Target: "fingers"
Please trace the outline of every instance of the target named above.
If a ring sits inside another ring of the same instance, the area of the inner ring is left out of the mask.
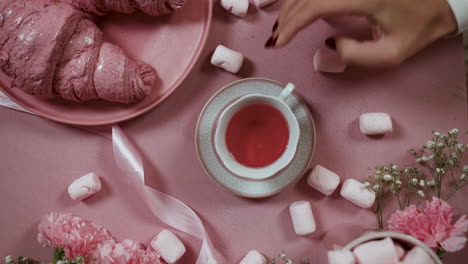
[[[320,17],[342,14],[348,14],[370,15],[374,8],[373,1],[355,0],[350,1],[334,0],[287,0],[281,10],[279,18],[279,24],[273,35],[277,40],[274,46],[281,47],[285,45],[291,41],[297,33]]]
[[[401,48],[401,42],[400,42],[393,38],[389,37],[382,38],[378,40],[366,41],[361,42],[350,38],[341,37],[336,39],[336,48],[344,62],[348,64],[369,67],[378,67],[382,68],[396,66],[402,63],[407,57],[403,51],[405,50]]]

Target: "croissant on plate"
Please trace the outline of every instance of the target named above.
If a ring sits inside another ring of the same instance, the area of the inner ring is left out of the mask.
[[[156,78],[156,73],[150,66],[144,63],[134,61],[127,57],[122,49],[115,45],[103,41],[102,33],[87,15],[68,3],[48,0],[0,0],[0,69],[7,75],[12,78],[12,87],[18,88],[29,94],[45,97],[52,97],[59,96],[67,100],[84,101],[98,98],[113,102],[129,103],[140,100],[150,93]],[[129,1],[95,0],[72,0],[76,6],[78,2],[89,4],[93,3],[102,11],[126,11],[124,3]],[[153,14],[165,12],[165,9],[158,9],[160,1],[141,1],[141,7]],[[142,3],[155,5],[152,9]]]

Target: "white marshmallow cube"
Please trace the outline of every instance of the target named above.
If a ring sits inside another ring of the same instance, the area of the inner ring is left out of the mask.
[[[240,69],[242,66],[244,60],[244,56],[240,53],[236,51],[229,49],[222,45],[218,45],[211,59],[211,64],[218,67],[225,69],[225,70],[233,73],[237,73]]]
[[[362,244],[356,247],[353,251],[358,263],[361,264],[399,264],[399,259],[392,239],[387,238],[382,240],[377,241],[373,241]]]
[[[316,225],[312,211],[311,204],[307,201],[298,201],[291,204],[289,208],[295,232],[298,235],[305,235],[313,233],[316,229]]]
[[[69,185],[68,189],[68,193],[70,197],[74,200],[83,200],[93,195],[101,190],[101,183],[98,176],[93,173],[89,173],[77,179]]]
[[[364,184],[361,183],[356,180],[352,179],[347,179],[343,184],[340,193],[342,197],[356,205],[362,208],[370,208],[374,204],[375,198],[375,193],[365,188]]]
[[[223,8],[235,15],[239,17],[243,17],[247,15],[249,4],[249,0],[221,0],[221,4]]]
[[[342,60],[337,51],[325,46],[326,47],[320,47],[316,52],[314,56],[313,63],[315,71],[321,72],[336,73],[340,73],[345,71],[347,64]]]
[[[354,254],[350,251],[342,250],[334,250],[328,252],[328,264],[355,264],[356,262]]]
[[[255,250],[250,250],[246,255],[241,261],[240,264],[262,264],[266,263],[266,259],[259,251]]]
[[[402,246],[397,243],[394,243],[395,249],[397,253],[398,259],[400,259],[400,260],[404,257],[406,252],[403,248]]]
[[[184,245],[175,234],[168,230],[163,230],[150,242],[151,246],[166,262],[170,264],[174,263],[182,257],[185,253],[186,249]]]
[[[403,261],[402,264],[434,264],[434,262],[430,256],[425,250],[420,247],[416,247],[412,249],[412,250],[408,252]]]
[[[368,135],[379,135],[393,132],[392,120],[390,116],[386,113],[366,113],[361,115],[359,119],[360,129],[361,133]]]
[[[319,165],[316,165],[310,174],[307,179],[307,184],[311,186],[311,187],[328,196],[332,194],[340,183],[340,177],[333,172]]]
[[[255,5],[260,8],[271,4],[277,1],[278,0],[254,0]]]

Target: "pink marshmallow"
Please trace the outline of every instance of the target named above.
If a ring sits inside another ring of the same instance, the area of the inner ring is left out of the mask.
[[[406,252],[400,244],[396,243],[394,243],[395,249],[397,253],[398,259],[400,259],[401,260],[404,256]]]
[[[434,262],[430,256],[425,250],[420,247],[416,247],[412,249],[412,250],[408,252],[403,261],[402,264],[434,264]]]
[[[184,254],[186,250],[185,246],[183,244],[175,234],[168,230],[163,230],[150,242],[151,246],[166,262],[170,264],[174,263],[181,258]]]
[[[271,4],[277,1],[278,0],[254,0],[255,5],[260,8]]]
[[[328,196],[332,194],[340,183],[340,177],[333,172],[319,165],[316,165],[310,174],[307,179],[307,184],[311,186],[311,187]]]
[[[314,63],[314,69],[319,72],[337,73],[344,72],[347,66],[342,60],[338,53],[334,50],[328,47],[324,46],[319,48],[316,52],[314,56],[313,65]]]
[[[342,188],[340,192],[341,196],[347,200],[362,208],[370,208],[374,204],[375,198],[375,193],[365,188],[363,184],[353,179],[347,179],[343,184]]]
[[[247,15],[249,4],[249,0],[221,0],[221,4],[223,8],[235,15],[239,17],[243,17]]]
[[[328,264],[355,264],[356,262],[354,254],[350,251],[340,250],[335,250],[333,251],[329,251],[328,254]]]
[[[305,201],[298,201],[291,204],[289,208],[295,232],[298,235],[305,235],[313,233],[316,229],[316,225],[312,211],[312,209],[309,202]]]
[[[360,129],[361,133],[368,135],[378,135],[393,132],[392,121],[391,117],[386,113],[367,113],[361,115],[359,119]]]
[[[353,251],[358,263],[361,264],[377,264],[375,263],[384,264],[399,264],[399,260],[392,239],[388,238],[381,240],[377,241],[373,241],[365,243],[356,247]]]
[[[218,67],[225,69],[225,70],[233,73],[237,73],[240,69],[241,68],[243,63],[244,57],[241,53],[229,49],[222,45],[218,45],[218,46],[214,52],[212,57],[211,60],[211,64]]]
[[[74,200],[83,200],[93,195],[101,190],[101,183],[98,176],[97,176],[93,173],[89,173],[77,179],[69,185],[68,189],[68,193],[70,197]]]
[[[239,264],[262,264],[266,263],[266,259],[259,251],[255,250],[250,250],[246,255],[241,261]]]

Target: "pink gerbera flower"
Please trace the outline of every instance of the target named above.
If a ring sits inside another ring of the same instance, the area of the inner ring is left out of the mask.
[[[410,235],[422,241],[429,247],[434,249],[441,248],[446,251],[450,252],[454,252],[462,249],[467,241],[465,234],[468,230],[468,221],[464,215],[458,219],[454,224],[453,222],[454,210],[446,201],[433,197],[432,201],[426,201],[426,208],[418,208],[412,205],[402,211],[398,210],[391,216],[388,222],[391,231]]]

